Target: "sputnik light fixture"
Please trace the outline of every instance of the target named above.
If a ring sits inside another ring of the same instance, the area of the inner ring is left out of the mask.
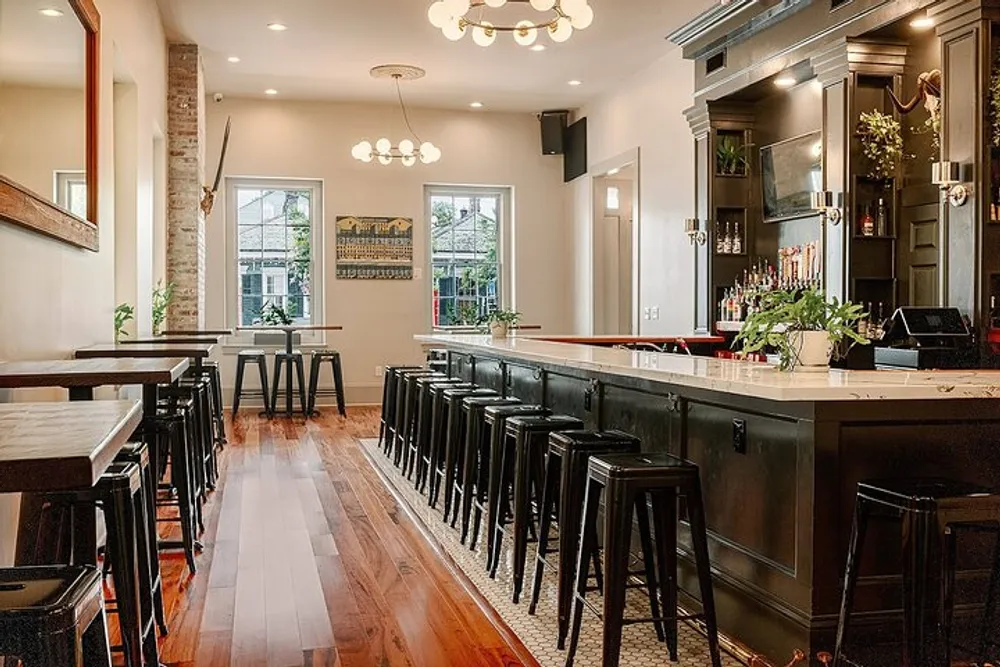
[[[414,166],[418,160],[424,164],[429,164],[439,161],[442,155],[441,150],[430,142],[422,142],[411,126],[401,92],[400,80],[417,80],[424,77],[426,73],[422,68],[406,65],[382,65],[370,69],[370,75],[376,79],[393,79],[404,122],[412,138],[407,138],[394,145],[390,139],[383,137],[377,140],[374,145],[368,140],[361,141],[352,148],[352,156],[362,162],[369,163],[376,160],[383,165],[388,165],[397,160],[407,167]]]
[[[453,41],[459,41],[468,32],[472,33],[473,41],[480,46],[490,46],[500,32],[512,33],[515,43],[528,47],[536,43],[539,32],[546,32],[553,41],[559,43],[567,41],[575,30],[583,30],[589,27],[594,19],[594,12],[586,0],[438,0],[429,7],[428,16],[430,23],[440,29],[445,37]],[[488,20],[491,10],[502,8],[506,5],[527,5],[543,15],[520,20],[515,23],[500,24]]]

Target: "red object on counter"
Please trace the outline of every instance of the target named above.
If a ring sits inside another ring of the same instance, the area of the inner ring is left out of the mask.
[[[990,344],[991,350],[994,354],[1000,355],[1000,328],[991,328],[987,330],[987,342]]]

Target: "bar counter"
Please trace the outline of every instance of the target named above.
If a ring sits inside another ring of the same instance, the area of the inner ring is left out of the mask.
[[[488,388],[583,419],[588,428],[617,428],[639,436],[646,451],[666,451],[698,463],[702,477],[721,630],[751,649],[781,661],[798,648],[809,653],[832,648],[858,480],[894,477],[950,477],[995,487],[1000,477],[1000,371],[841,371],[785,373],[764,364],[555,342],[520,336],[503,339],[471,335],[429,335],[416,337],[426,348],[447,349],[450,372]],[[855,637],[869,630],[891,630],[900,619],[899,525],[880,523],[870,528],[855,606]],[[981,552],[962,562],[959,595],[985,587],[990,563]],[[682,590],[697,591],[686,530],[682,523]]]

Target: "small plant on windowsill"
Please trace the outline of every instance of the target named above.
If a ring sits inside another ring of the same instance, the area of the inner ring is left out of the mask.
[[[841,359],[853,344],[867,345],[869,341],[857,332],[857,323],[864,316],[862,306],[848,302],[840,302],[835,298],[828,301],[821,290],[810,289],[801,292],[780,290],[764,294],[759,310],[748,317],[734,342],[734,346],[741,344],[744,354],[764,351],[770,347],[779,352],[781,370],[825,371],[833,355]]]
[[[268,300],[262,307],[259,313],[258,322],[266,326],[283,326],[291,325],[293,321],[291,312]]]
[[[727,176],[745,176],[747,172],[748,160],[748,153],[751,145],[742,143],[738,137],[731,135],[722,135],[718,137],[716,153],[716,174]]]
[[[134,319],[134,307],[127,303],[122,303],[115,308],[114,315],[114,339],[117,344],[123,336],[127,338],[128,334],[125,330],[125,327],[128,322]]]
[[[152,326],[154,335],[159,335],[167,316],[167,312],[169,307],[173,301],[175,294],[175,283],[169,282],[163,287],[162,281],[158,281],[152,293]]]
[[[501,309],[497,309],[482,318],[481,323],[487,325],[489,331],[494,339],[502,339],[508,336],[510,328],[517,324],[522,314],[515,311]]]

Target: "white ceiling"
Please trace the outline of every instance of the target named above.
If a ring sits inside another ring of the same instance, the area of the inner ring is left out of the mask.
[[[448,41],[425,17],[431,0],[158,0],[170,40],[197,43],[202,47],[208,93],[262,97],[264,89],[275,88],[281,98],[356,101],[389,101],[395,98],[391,82],[370,80],[368,72],[373,65],[404,62],[428,69],[426,79],[403,84],[406,101],[415,106],[451,108],[479,101],[491,110],[528,111],[577,107],[672,49],[664,36],[719,0],[589,0],[596,14],[593,25],[560,45],[541,35],[538,40],[549,48],[537,53],[514,44],[510,34],[501,34],[490,48],[475,46],[469,34],[459,43]],[[526,4],[512,4],[492,12],[496,22],[540,15]],[[265,28],[271,21],[288,24],[288,31],[277,33]],[[227,63],[227,56],[241,57],[239,64]],[[566,83],[576,78],[584,84],[574,88]]]
[[[85,76],[85,30],[66,0],[0,0],[0,83],[10,85],[50,86],[83,88]],[[64,13],[59,17],[48,17],[38,13],[42,8],[57,9]]]

